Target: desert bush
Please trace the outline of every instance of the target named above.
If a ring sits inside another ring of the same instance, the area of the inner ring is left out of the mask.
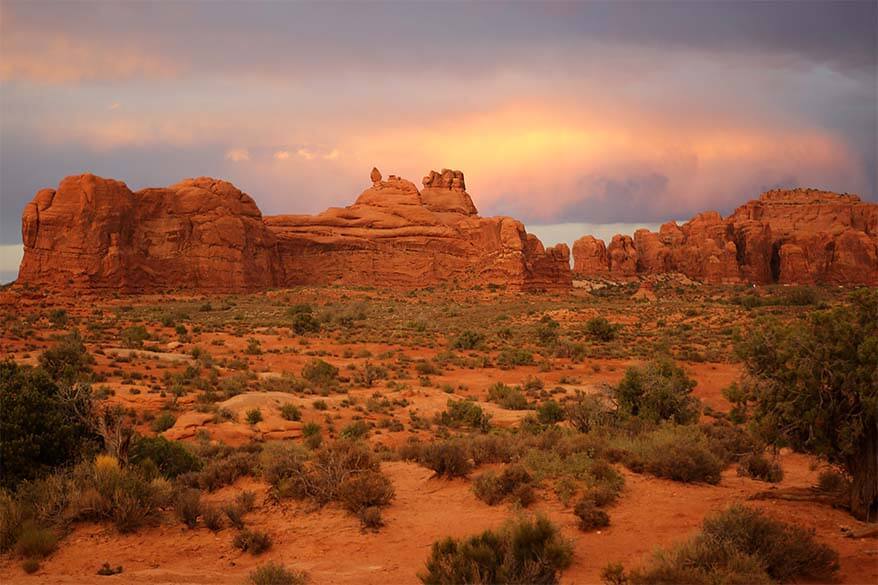
[[[450,349],[469,350],[480,348],[484,341],[484,335],[474,331],[466,330],[457,335],[450,344]]]
[[[479,466],[486,463],[505,463],[509,462],[512,456],[512,447],[508,437],[492,434],[477,434],[466,437],[465,442],[467,454],[473,461],[475,466]]]
[[[337,381],[339,370],[334,366],[318,358],[315,358],[306,363],[302,371],[302,377],[318,387],[328,387],[334,385]]]
[[[696,382],[688,377],[683,369],[677,366],[668,357],[649,362],[645,367],[632,367],[627,369],[623,379],[614,389],[615,398],[622,413],[637,417],[653,422],[670,421],[680,424],[695,422],[699,416],[700,403],[697,398],[690,396]]]
[[[290,569],[276,563],[270,562],[254,569],[247,578],[250,585],[304,585],[308,581],[304,573]]]
[[[231,525],[238,530],[243,530],[245,525],[244,516],[245,512],[241,507],[236,504],[228,504],[223,507],[223,512]]]
[[[602,342],[608,342],[615,338],[617,329],[618,327],[610,323],[606,318],[598,316],[588,320],[585,325],[585,332],[591,337]]]
[[[280,411],[281,416],[286,420],[291,421],[301,421],[301,412],[299,408],[295,405],[291,403],[287,403],[281,406]]]
[[[840,494],[847,493],[850,488],[850,483],[848,478],[834,469],[825,469],[818,475],[818,488],[823,491],[831,493]]]
[[[434,471],[437,476],[454,477],[466,477],[472,468],[466,448],[459,441],[444,441],[442,442],[435,442],[425,445],[421,448],[419,462],[423,466]]]
[[[436,423],[453,428],[465,427],[469,427],[482,430],[487,430],[490,425],[490,416],[485,413],[480,406],[473,401],[469,400],[462,400],[456,401],[449,398],[446,410],[436,415]]]
[[[173,427],[176,422],[176,417],[169,412],[163,411],[157,416],[153,420],[150,426],[153,431],[157,433],[163,432]]]
[[[44,351],[38,358],[39,365],[56,382],[67,385],[88,380],[91,370],[90,364],[94,361],[92,356],[88,352],[78,332],[74,331],[59,339],[54,346]]]
[[[783,480],[783,471],[781,465],[776,460],[772,460],[760,453],[753,453],[742,458],[737,469],[738,476],[744,476],[771,483],[777,483]]]
[[[506,409],[513,410],[524,410],[530,408],[527,398],[522,393],[518,387],[507,386],[501,382],[497,382],[488,389],[488,400],[497,404]]]
[[[246,411],[246,420],[248,424],[253,425],[257,424],[263,420],[263,416],[261,410],[258,408],[254,408]]]
[[[473,487],[476,496],[489,505],[497,505],[505,499],[509,498],[526,508],[535,498],[533,490],[533,477],[521,464],[514,464],[505,467],[499,474],[493,471],[485,472],[474,480]]]
[[[68,487],[69,495],[69,507],[64,514],[75,520],[112,521],[118,530],[123,533],[134,532],[146,523],[156,519],[161,509],[169,505],[172,498],[172,489],[168,481],[162,477],[149,479],[142,474],[139,468],[130,466],[122,468],[114,457],[100,454],[94,461],[77,466],[72,473],[71,483]]]
[[[272,545],[272,538],[266,533],[261,531],[246,529],[242,529],[235,537],[232,545],[244,552],[248,552],[254,555],[258,555],[268,550]]]
[[[712,451],[707,437],[695,426],[667,426],[627,441],[621,448],[625,453],[623,460],[626,466],[636,472],[645,471],[657,476],[683,482],[702,482],[714,484],[719,483],[724,464]]]
[[[155,438],[145,437],[136,437],[129,451],[129,461],[134,464],[145,464],[148,460],[155,464],[159,472],[165,477],[174,478],[182,474],[199,470],[202,462],[182,443],[170,440],[160,436]]]
[[[19,366],[10,361],[0,362],[0,435],[3,439],[0,443],[0,485],[12,487],[26,479],[34,479],[57,467],[72,464],[96,447],[97,437],[80,414],[87,414],[92,412],[92,397],[88,387],[79,387],[75,390],[59,386],[41,370]]]
[[[129,348],[142,348],[145,341],[150,339],[150,334],[143,325],[138,325],[125,328],[120,335],[123,346]]]
[[[256,499],[256,492],[249,490],[244,490],[236,495],[235,499],[235,503],[243,512],[247,513],[252,511],[255,509]]]
[[[758,583],[789,582],[793,580],[830,580],[838,569],[838,555],[834,550],[816,541],[811,533],[802,528],[775,520],[754,509],[736,505],[704,520],[701,532],[685,543],[669,551],[660,551],[646,567],[633,571],[628,578],[632,584],[652,584],[674,582],[699,583]]]
[[[426,562],[426,570],[417,576],[426,585],[449,585],[463,583],[488,583],[495,584],[522,583],[548,585],[557,583],[561,572],[569,566],[572,560],[572,545],[560,536],[558,529],[547,518],[539,517],[533,520],[524,518],[509,522],[497,531],[488,530],[481,534],[462,539],[447,538],[433,544],[430,556]]]
[[[725,421],[716,421],[710,424],[699,424],[700,431],[707,437],[711,449],[718,458],[725,462],[730,463],[738,460],[762,448],[747,429],[733,425]]]
[[[175,502],[174,510],[176,515],[181,522],[190,528],[194,528],[197,524],[198,519],[201,514],[202,509],[200,500],[201,494],[199,490],[195,489],[186,489],[179,494]]]
[[[320,331],[321,326],[319,321],[312,315],[310,311],[306,312],[302,311],[293,315],[291,323],[291,330],[297,335],[305,335],[311,333],[316,333]]]
[[[282,565],[272,562],[270,562],[253,570],[249,575],[249,581],[250,585],[304,585],[307,581],[305,574],[294,570],[288,569]]]
[[[221,530],[224,524],[223,519],[224,514],[222,510],[216,506],[205,504],[201,506],[201,515],[204,525],[213,532],[217,532]]]
[[[42,559],[52,554],[57,549],[58,538],[51,530],[37,526],[32,522],[26,522],[22,527],[15,543],[15,551],[20,557],[31,559]]]
[[[358,420],[352,422],[344,427],[341,432],[341,436],[346,439],[353,440],[359,440],[365,438],[368,434],[370,429],[369,424],[362,420]]]
[[[394,489],[391,481],[379,471],[366,471],[349,477],[339,488],[339,498],[342,504],[350,511],[358,516],[364,527],[376,529],[382,525],[381,508],[390,504],[394,496]]]
[[[181,474],[178,479],[181,484],[190,487],[194,487],[211,492],[233,483],[240,477],[253,474],[256,467],[256,455],[246,451],[236,451],[232,450],[225,454],[204,464],[200,471]]]
[[[259,455],[258,468],[264,480],[277,489],[281,487],[284,481],[292,477],[296,473],[301,473],[305,462],[309,455],[299,446],[290,442],[273,442],[267,444]]]
[[[565,409],[557,402],[553,400],[548,400],[541,403],[537,409],[537,419],[541,424],[548,425],[557,423],[563,421],[565,418]]]
[[[594,530],[608,526],[610,523],[609,515],[603,510],[599,508],[596,502],[591,498],[587,496],[577,502],[574,508],[574,513],[579,520],[578,525],[581,530],[586,531]]]
[[[304,445],[310,449],[317,449],[322,443],[322,428],[316,423],[310,422],[303,425],[302,430],[302,434]]]
[[[566,404],[566,418],[575,429],[581,432],[586,433],[609,426],[612,422],[614,417],[609,407],[600,396],[577,392],[575,398]]]
[[[522,348],[511,348],[502,350],[498,355],[497,360],[497,365],[503,369],[509,369],[518,366],[534,364],[534,358],[532,353]]]
[[[20,504],[12,494],[5,490],[0,489],[0,552],[5,552],[11,549],[14,545],[22,528],[25,518],[25,511]]]

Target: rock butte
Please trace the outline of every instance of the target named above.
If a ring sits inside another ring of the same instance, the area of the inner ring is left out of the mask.
[[[371,170],[372,187],[362,193],[351,207],[329,209],[318,215],[263,216],[253,200],[228,182],[209,178],[188,179],[166,188],[149,188],[133,192],[122,182],[87,174],[65,178],[56,190],[43,188],[24,209],[22,220],[24,254],[17,282],[59,290],[111,290],[129,293],[172,290],[234,292],[304,284],[374,285],[407,288],[449,283],[465,286],[496,284],[520,290],[570,288],[569,248],[563,243],[546,250],[536,236],[527,233],[522,223],[507,217],[481,218],[465,188],[463,173],[446,169],[426,175],[420,192],[413,183],[392,175],[384,181],[378,169]]]
[[[725,219],[716,212],[700,213],[680,227],[673,221],[662,225],[658,233],[642,229],[635,232],[634,237],[615,235],[608,246],[592,236],[585,236],[573,243],[574,277],[602,276],[611,278],[674,272],[709,283],[859,284],[878,285],[878,204],[863,202],[857,196],[810,189],[770,191],[740,207]]]

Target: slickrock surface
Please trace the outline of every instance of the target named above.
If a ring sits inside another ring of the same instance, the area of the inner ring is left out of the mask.
[[[701,213],[681,226],[673,222],[665,223],[657,233],[643,229],[636,231],[633,238],[616,235],[604,253],[603,242],[590,236],[581,237],[574,245],[574,274],[580,276],[611,276],[624,277],[675,272],[709,283],[740,283],[857,284],[878,285],[878,205],[861,201],[859,197],[809,189],[770,191],[740,207],[726,219],[716,212]]]
[[[330,283],[398,287],[420,287],[452,282],[461,286],[496,284],[516,289],[564,289],[570,287],[569,249],[563,244],[546,250],[536,237],[526,232],[521,222],[507,217],[481,218],[465,188],[463,172],[447,170],[424,177],[422,192],[412,183],[392,175],[385,181],[378,169],[371,170],[372,185],[348,208],[333,208],[314,216],[280,216],[263,218],[253,199],[227,182],[208,178],[190,179],[166,188],[151,188],[132,193],[124,183],[87,174],[64,179],[56,190],[42,189],[26,207],[22,219],[22,234],[25,251],[17,282],[56,289],[137,291],[188,290],[215,292],[257,290],[277,286]]]

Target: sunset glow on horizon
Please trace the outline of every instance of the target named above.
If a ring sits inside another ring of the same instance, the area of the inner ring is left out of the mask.
[[[472,198],[483,215],[511,215],[531,224],[662,222],[713,208],[725,213],[769,188],[804,186],[856,193],[876,201],[876,12],[875,3],[681,3],[459,4],[455,3],[29,2],[3,0],[0,60],[2,107],[0,154],[0,244],[18,244],[20,211],[38,188],[55,186],[66,175],[90,172],[126,181],[133,189],[171,184],[187,176],[209,175],[229,180],[253,196],[264,213],[311,213],[348,204],[367,186],[371,166],[416,182],[431,169],[463,169]]]

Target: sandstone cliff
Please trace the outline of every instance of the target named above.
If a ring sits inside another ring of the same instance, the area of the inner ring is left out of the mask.
[[[373,186],[362,193],[353,205],[343,208],[331,208],[315,216],[294,215],[266,217],[266,224],[278,237],[280,252],[288,267],[282,284],[331,283],[409,287],[452,282],[466,287],[487,284],[507,285],[516,289],[549,289],[568,288],[571,284],[568,247],[562,244],[546,250],[536,237],[526,232],[521,222],[507,217],[481,218],[465,188],[463,174],[459,171],[444,170],[425,176],[421,192],[411,182],[392,175],[386,180],[373,174]]]
[[[878,285],[878,205],[861,201],[859,197],[809,189],[770,191],[740,207],[726,219],[715,212],[701,213],[681,226],[671,222],[662,225],[659,231],[638,230],[632,238],[616,235],[605,252],[602,242],[590,236],[581,237],[574,245],[574,274],[581,276],[598,276],[607,275],[621,277],[668,272],[679,272],[691,278],[713,283],[812,283]]]
[[[256,290],[277,286],[332,283],[400,287],[417,287],[449,282],[465,286],[500,284],[516,289],[569,288],[571,280],[567,245],[545,249],[536,237],[526,233],[522,224],[512,218],[481,218],[466,190],[461,171],[430,172],[421,192],[410,182],[391,175],[385,182],[377,169],[372,169],[373,184],[350,207],[329,210],[314,216],[281,216],[264,218],[251,198],[229,183],[209,178],[190,179],[166,188],[151,188],[133,192],[122,182],[86,175],[65,178],[56,190],[42,189],[26,207],[22,219],[22,235],[25,251],[17,282],[57,289],[135,292],[169,290],[220,292]]]
[[[22,219],[24,254],[17,282],[62,289],[110,289],[126,292],[173,289],[190,289],[215,292],[260,289],[274,284],[277,261],[275,237],[264,225],[260,211],[252,199],[227,182],[208,178],[189,179],[166,188],[152,188],[133,192],[122,182],[87,174],[65,178],[56,190],[43,188],[25,208]]]

